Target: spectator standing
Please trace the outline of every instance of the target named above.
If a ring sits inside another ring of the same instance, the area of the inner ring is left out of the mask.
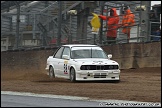
[[[129,43],[130,37],[131,26],[133,26],[135,22],[134,18],[135,18],[134,14],[132,13],[130,9],[126,6],[125,8],[124,6],[124,13],[121,26],[123,28],[122,31],[123,33],[127,35],[127,43]]]
[[[115,42],[117,35],[117,31],[119,24],[118,26],[119,21],[119,17],[116,11],[116,8],[111,8],[110,11],[110,16],[107,16],[99,15],[99,19],[100,18],[103,20],[107,20],[108,29],[107,32],[106,36],[107,34],[107,42],[108,44],[117,43]]]
[[[151,35],[154,35],[152,36],[151,37],[152,42],[153,41],[157,41],[161,40],[161,39],[160,35],[161,37],[160,23],[159,25],[160,22],[157,15],[156,16],[156,11],[155,10],[151,10],[150,13],[150,23],[151,25],[150,24],[151,28],[150,32],[151,30]]]

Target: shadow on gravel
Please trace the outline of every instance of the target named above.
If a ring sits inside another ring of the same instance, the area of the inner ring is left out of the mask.
[[[38,80],[34,80],[30,82],[44,83],[48,83],[51,82],[52,83],[56,82],[63,83],[117,83],[126,82],[124,81],[79,81],[71,82],[71,81],[67,79],[57,78],[53,78],[55,79],[50,79]]]
[[[50,79],[44,79],[34,80],[30,82],[44,83],[52,83],[56,82],[63,83],[72,83],[68,80],[60,78],[56,78],[52,79],[48,78]]]
[[[76,83],[120,83],[122,81],[75,81],[77,82],[73,82]]]

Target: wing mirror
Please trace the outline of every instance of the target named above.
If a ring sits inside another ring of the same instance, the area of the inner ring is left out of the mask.
[[[108,54],[108,59],[112,58],[112,54]]]
[[[65,59],[69,60],[71,58],[67,55],[63,55],[62,58]]]
[[[53,58],[53,56],[49,56],[49,58]]]

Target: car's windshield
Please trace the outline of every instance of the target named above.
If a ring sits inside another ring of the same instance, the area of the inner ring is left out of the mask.
[[[107,56],[103,50],[93,49],[79,49],[77,50],[72,50],[71,54],[71,58],[74,59],[87,58],[103,58],[107,59]]]

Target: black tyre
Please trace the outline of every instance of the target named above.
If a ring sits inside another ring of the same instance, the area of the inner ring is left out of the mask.
[[[71,82],[75,82],[76,81],[76,77],[74,68],[73,67],[70,71],[70,80]]]
[[[49,76],[50,78],[54,78],[55,77],[54,70],[52,66],[50,66],[49,71]]]

